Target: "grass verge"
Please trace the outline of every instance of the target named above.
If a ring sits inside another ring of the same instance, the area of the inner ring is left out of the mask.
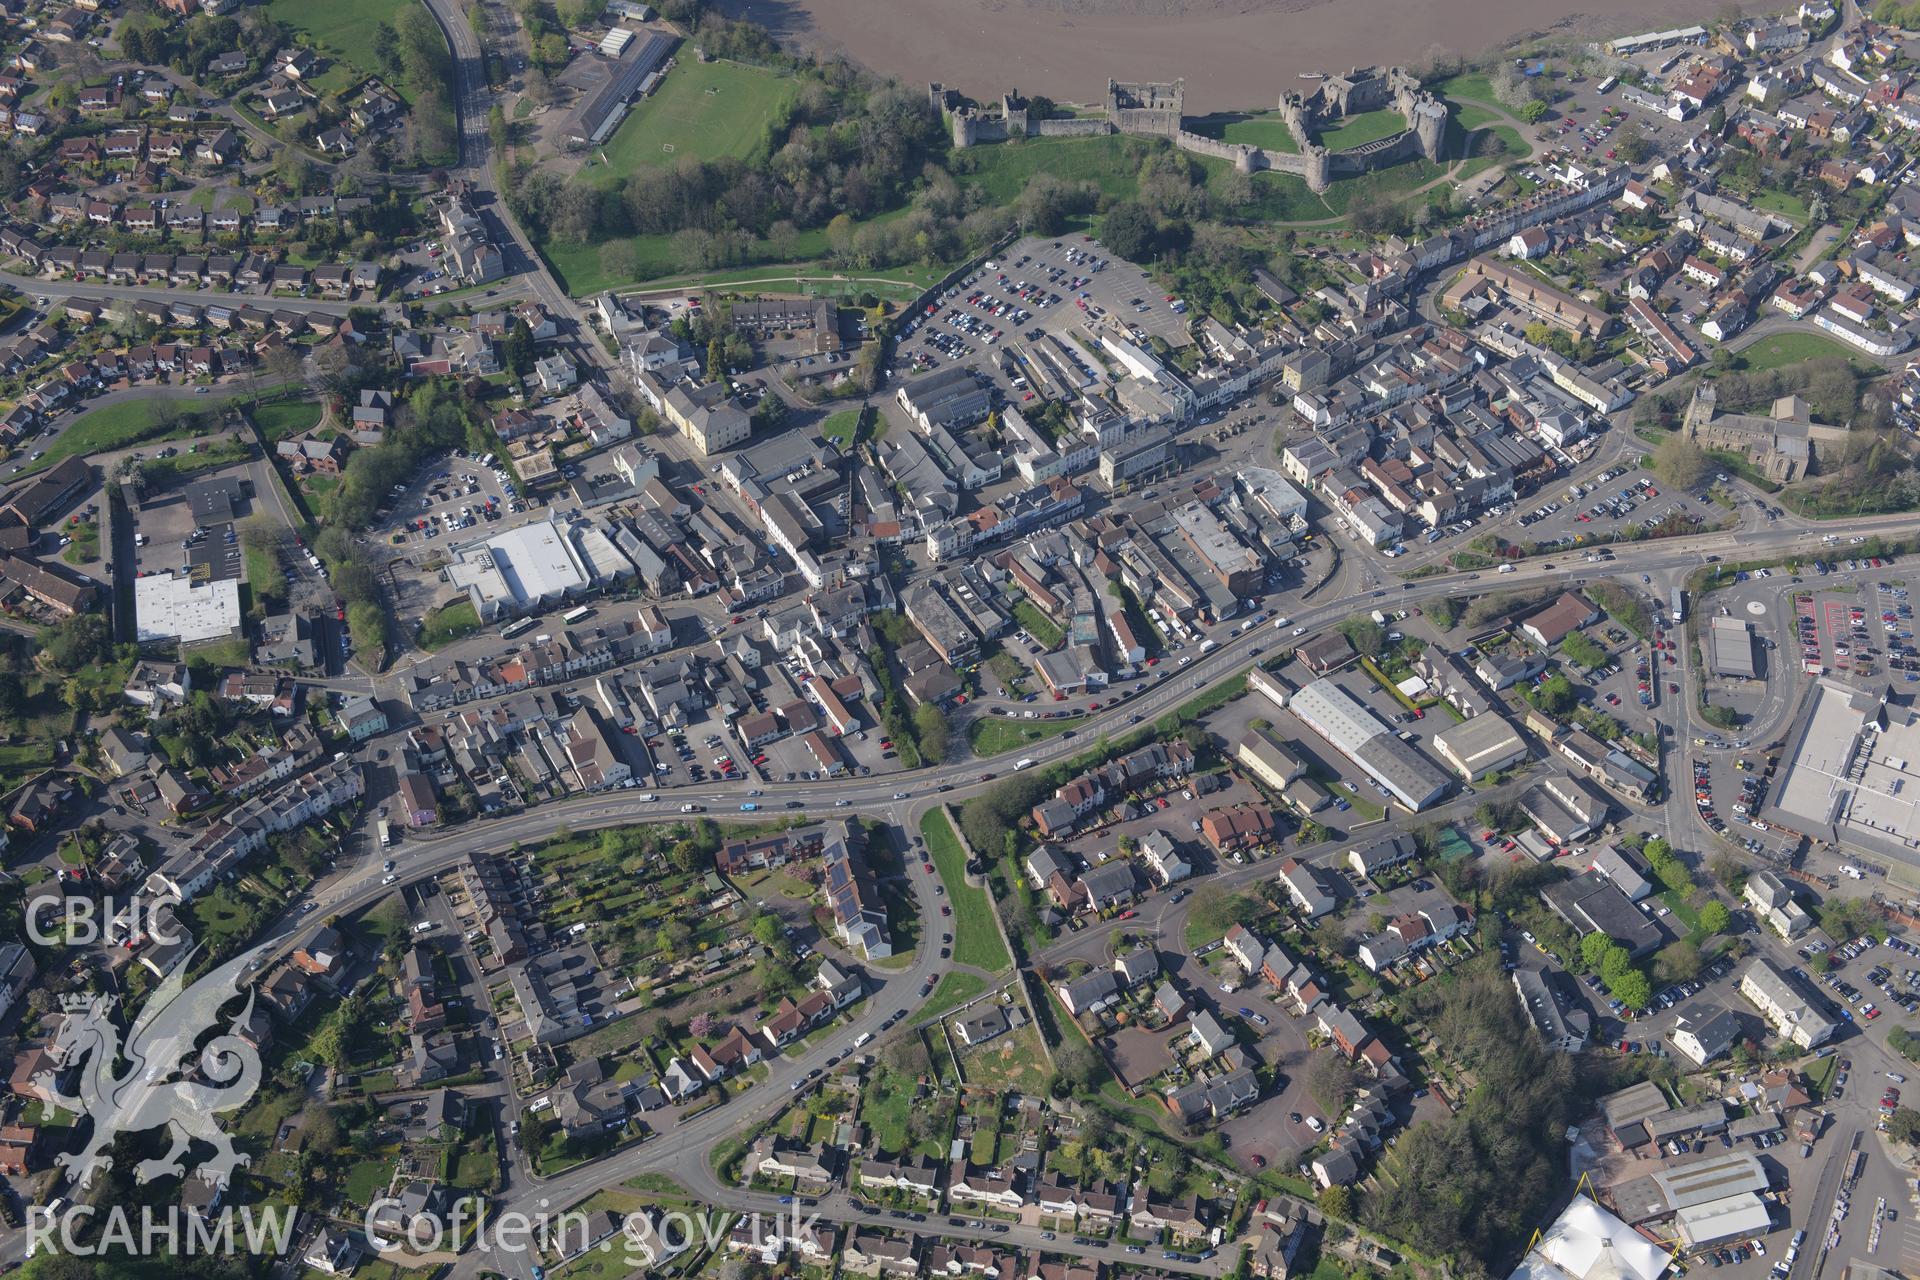
[[[1012,960],[1001,938],[993,914],[993,904],[984,890],[968,884],[965,879],[965,854],[945,810],[937,809],[928,812],[921,821],[921,833],[947,892],[947,901],[953,909],[954,935],[953,960],[994,973],[1010,967]]]
[[[984,717],[970,722],[967,733],[969,745],[976,757],[984,758],[1014,750],[1048,739],[1084,723],[1086,717],[1080,716],[1049,720],[1037,719],[1030,721],[1010,717]]]

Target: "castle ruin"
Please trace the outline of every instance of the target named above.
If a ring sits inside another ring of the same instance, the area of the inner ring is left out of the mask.
[[[1314,192],[1324,192],[1336,176],[1363,173],[1418,156],[1434,163],[1441,160],[1449,108],[1403,68],[1366,67],[1324,79],[1312,94],[1286,93],[1278,101],[1278,111],[1298,150],[1291,153],[1206,137],[1185,128],[1184,81],[1129,83],[1108,80],[1104,114],[1056,119],[1032,119],[1027,100],[1016,91],[1005,94],[991,115],[939,83],[929,86],[933,104],[948,115],[954,147],[966,147],[1031,137],[1100,136],[1115,133],[1166,138],[1181,149],[1227,161],[1244,173],[1267,171],[1298,174]],[[1336,152],[1317,142],[1318,131],[1349,116],[1390,108],[1402,117],[1407,127],[1392,135]]]

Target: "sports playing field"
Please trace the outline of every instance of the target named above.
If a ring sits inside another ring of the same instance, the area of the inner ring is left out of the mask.
[[[764,144],[766,125],[795,94],[795,81],[771,72],[727,62],[701,63],[689,56],[675,66],[654,94],[637,105],[603,148],[607,164],[594,172],[606,178],[621,178],[640,167],[676,165],[683,158],[709,159],[750,156]]]

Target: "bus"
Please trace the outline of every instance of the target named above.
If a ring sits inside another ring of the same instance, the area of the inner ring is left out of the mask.
[[[1672,590],[1671,603],[1671,622],[1676,626],[1684,622],[1684,589],[1676,587]]]
[[[581,606],[570,611],[563,616],[563,622],[568,625],[576,625],[593,616],[594,610],[588,606]]]
[[[524,618],[509,624],[499,633],[502,640],[511,639],[530,630],[537,625],[537,620],[532,618]]]
[[[1617,77],[1613,76],[1608,76],[1600,82],[1596,87],[1596,93],[1603,96],[1612,90],[1617,84]]]

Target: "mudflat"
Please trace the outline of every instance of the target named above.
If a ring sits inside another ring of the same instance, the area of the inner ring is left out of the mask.
[[[1596,35],[1620,34],[1707,18],[1721,6],[1714,0],[1628,0],[1583,8],[1577,0],[719,0],[727,15],[753,19],[783,40],[820,53],[842,55],[913,85],[935,80],[985,102],[1010,88],[1067,102],[1095,103],[1104,98],[1106,80],[1185,79],[1187,113],[1271,108],[1283,92],[1312,86],[1299,73],[1343,71],[1355,65],[1414,63],[1435,46],[1475,56],[1530,31],[1563,31]]]

